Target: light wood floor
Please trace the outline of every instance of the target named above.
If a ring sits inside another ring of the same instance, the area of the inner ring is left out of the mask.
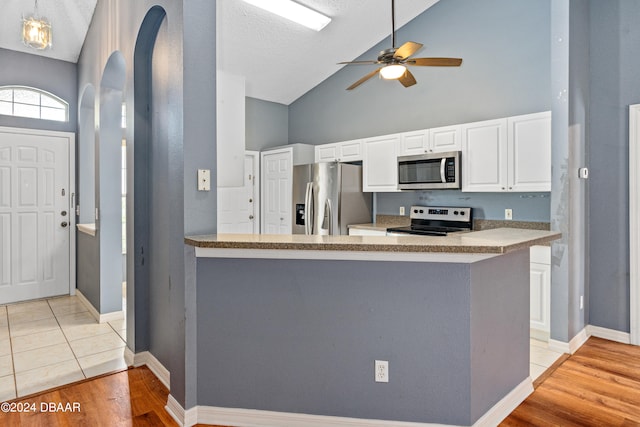
[[[535,391],[500,425],[505,426],[625,426],[640,426],[640,347],[621,344],[591,337],[574,355],[560,360],[535,382]],[[0,426],[24,427],[41,426],[53,427],[60,426],[178,426],[164,409],[169,392],[145,366],[85,381],[12,401],[15,405],[26,404],[35,404],[36,412],[0,413]],[[41,412],[42,404],[76,403],[80,405],[80,412]]]
[[[640,347],[626,345],[592,337],[573,355],[568,358],[542,381],[531,394],[500,426],[560,426],[564,427],[579,426],[640,426]]]

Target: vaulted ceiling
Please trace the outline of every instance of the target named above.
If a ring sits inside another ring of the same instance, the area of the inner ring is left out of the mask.
[[[391,0],[295,0],[333,19],[322,31],[317,32],[264,11],[241,0],[217,0],[217,53],[218,69],[246,77],[246,92],[248,96],[288,105],[340,69],[338,62],[353,60],[391,34]],[[21,41],[21,18],[34,14],[35,0],[2,0],[0,19],[0,48],[9,49],[71,62],[77,61],[98,0],[38,0],[38,13],[52,21],[53,48],[40,51],[25,46]],[[439,0],[396,0],[396,27],[400,27],[437,2]]]
[[[75,63],[78,59],[89,26],[98,0],[38,0],[38,16],[48,18],[52,25],[52,49],[36,50],[23,44],[21,39],[22,23],[22,18],[34,15],[35,0],[3,0],[0,4],[2,11],[0,15],[0,48],[8,49],[47,57]]]

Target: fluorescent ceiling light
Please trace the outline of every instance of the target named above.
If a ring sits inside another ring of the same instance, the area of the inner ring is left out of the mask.
[[[243,0],[248,3],[305,26],[316,31],[322,30],[332,19],[293,1],[289,0]]]

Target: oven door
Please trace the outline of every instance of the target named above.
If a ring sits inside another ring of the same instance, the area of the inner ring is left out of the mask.
[[[398,158],[398,185],[399,189],[409,190],[420,189],[455,189],[460,188],[459,172],[460,158],[460,152],[447,152],[442,153],[412,156],[402,156]]]

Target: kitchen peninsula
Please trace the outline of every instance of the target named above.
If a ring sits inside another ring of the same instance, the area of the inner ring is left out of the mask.
[[[502,228],[434,237],[396,236],[215,235],[186,237],[187,256],[194,269],[196,298],[198,405],[208,407],[218,424],[247,423],[247,417],[268,417],[276,425],[370,425],[371,420],[385,420],[390,425],[494,425],[533,390],[529,376],[529,246],[547,244],[561,236],[557,232]],[[374,360],[388,360],[389,383],[374,382]]]

